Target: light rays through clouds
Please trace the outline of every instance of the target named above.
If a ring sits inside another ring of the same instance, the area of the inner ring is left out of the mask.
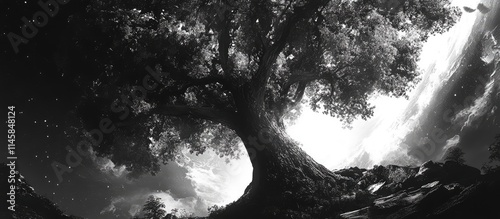
[[[451,30],[444,34],[431,37],[424,46],[419,63],[419,67],[423,73],[422,79],[416,87],[410,94],[409,99],[399,98],[392,98],[384,96],[373,96],[370,102],[376,107],[373,117],[366,121],[360,120],[354,122],[351,130],[340,129],[341,123],[336,119],[306,110],[296,123],[288,129],[290,135],[303,144],[303,148],[314,158],[328,168],[335,169],[351,166],[370,167],[375,164],[394,163],[403,165],[418,164],[419,161],[407,155],[408,148],[403,147],[402,141],[411,130],[417,128],[427,109],[436,95],[448,81],[459,66],[463,49],[467,46],[467,41],[477,17],[481,13],[464,13],[460,20]],[[458,0],[452,3],[460,7],[477,5],[480,1]]]
[[[491,101],[494,96],[500,96],[500,91],[498,81],[500,77],[496,70],[490,75],[489,82],[486,84],[484,93],[471,104],[471,106],[462,110],[453,118],[453,122],[456,123],[463,124],[460,130],[464,130],[466,127],[470,127],[476,125],[475,123],[478,119],[482,118],[486,115],[488,117],[495,114],[497,107],[491,105],[493,104]]]

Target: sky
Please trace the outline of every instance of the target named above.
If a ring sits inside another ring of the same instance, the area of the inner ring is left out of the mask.
[[[394,98],[378,95],[374,95],[371,99],[371,103],[376,107],[373,117],[367,120],[358,120],[354,122],[351,129],[343,129],[341,124],[337,119],[316,113],[311,110],[305,110],[302,117],[288,130],[291,136],[303,143],[305,150],[318,161],[331,169],[338,169],[353,165],[367,167],[389,161],[402,165],[417,164],[421,162],[417,157],[408,155],[409,146],[405,147],[410,130],[418,129],[428,112],[433,106],[433,98],[443,91],[444,87],[453,87],[458,85],[450,82],[452,76],[457,73],[464,49],[469,46],[469,37],[476,22],[480,22],[484,15],[480,13],[464,13],[460,20],[451,30],[444,34],[431,37],[424,46],[419,63],[419,67],[423,73],[421,81],[409,95],[409,98]],[[479,1],[454,1],[453,5],[475,7]],[[473,31],[481,32],[479,27]],[[364,155],[365,159],[359,159]],[[369,160],[365,154],[369,155]]]
[[[160,197],[165,203],[167,212],[174,207],[205,216],[207,207],[215,204],[222,205],[235,201],[241,195],[251,179],[252,167],[247,156],[227,162],[210,151],[197,157],[184,150],[181,159],[163,166],[157,176],[145,176],[135,180],[127,179],[125,168],[116,166],[109,160],[90,155],[82,158],[82,164],[74,167],[72,172],[64,174],[60,182],[50,165],[55,162],[65,162],[68,154],[67,147],[75,147],[75,142],[65,133],[76,120],[71,111],[79,94],[70,83],[46,84],[51,80],[63,82],[69,78],[64,72],[47,63],[62,61],[60,56],[49,46],[58,45],[61,36],[51,35],[70,13],[61,10],[60,14],[14,58],[6,58],[12,55],[9,47],[2,38],[1,69],[7,91],[2,94],[2,102],[6,105],[14,104],[18,113],[17,125],[18,139],[19,169],[38,194],[45,196],[59,205],[63,211],[83,217],[100,219],[117,218],[126,218],[138,213],[149,195]],[[346,129],[335,119],[305,109],[301,117],[287,129],[290,136],[300,142],[305,151],[317,161],[330,169],[338,169],[350,166],[369,167],[379,164],[417,165],[428,159],[439,160],[444,152],[443,148],[459,147],[464,150],[467,163],[480,168],[487,156],[487,146],[500,131],[499,98],[499,76],[492,65],[487,65],[479,59],[478,48],[483,31],[495,28],[486,21],[494,20],[492,11],[485,15],[477,12],[464,15],[458,24],[447,33],[431,38],[424,48],[419,65],[423,72],[421,81],[406,100],[373,95],[371,102],[376,106],[374,116],[366,121],[356,120],[350,129]],[[457,5],[474,7],[479,1],[462,0],[453,2]],[[22,14],[31,14],[36,6],[24,10]],[[11,24],[2,24],[2,30],[11,30]],[[21,17],[17,14],[3,13],[2,16]],[[492,1],[484,1],[487,6],[500,3]],[[68,5],[68,12],[74,6]]]

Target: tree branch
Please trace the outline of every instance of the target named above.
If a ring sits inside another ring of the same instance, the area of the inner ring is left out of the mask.
[[[281,96],[285,97],[287,96],[292,85],[299,82],[305,82],[306,84],[309,82],[319,79],[319,74],[317,74],[299,71],[301,72],[297,74],[292,74],[289,79],[285,84],[281,92],[280,91]]]
[[[352,63],[346,63],[342,65],[340,65],[332,71],[330,71],[327,73],[317,73],[311,72],[295,71],[290,77],[283,87],[282,91],[280,93],[282,97],[286,97],[288,94],[292,85],[296,83],[306,83],[304,84],[318,80],[322,80],[320,79],[326,80],[330,83],[334,83],[337,79],[338,80],[342,79],[342,76],[337,75],[339,72],[352,66]]]
[[[167,88],[167,95],[172,96],[180,95],[184,94],[187,90],[189,88],[195,86],[201,86],[215,83],[219,83],[222,85],[227,87],[229,83],[228,84],[222,76],[211,76],[203,78],[196,79],[198,78],[190,78],[188,81],[187,79],[185,84],[182,84],[180,88],[176,90],[168,90]]]
[[[210,62],[206,61],[205,63],[210,70],[208,73],[208,76],[201,78],[196,78],[189,76],[188,77],[189,73],[181,71],[175,72],[169,75],[171,79],[175,81],[174,85],[168,87],[163,91],[161,95],[166,96],[175,96],[184,94],[188,88],[196,86],[200,86],[217,83],[221,84],[228,92],[233,92],[235,85],[230,81],[231,79],[227,77],[221,76],[218,69],[217,71],[216,63],[220,63],[220,60],[214,59]]]
[[[209,107],[184,106],[177,105],[162,105],[150,111],[150,113],[159,114],[169,116],[181,117],[188,116],[211,121],[225,125],[229,128],[234,129],[236,126],[236,122],[237,118],[235,113],[230,111],[222,110],[217,109]]]
[[[290,0],[289,2],[283,11],[282,11],[278,17],[277,22],[278,22],[282,19],[284,15],[290,8],[293,2],[293,0]]]
[[[322,6],[326,5],[330,1],[326,0],[317,0],[313,1],[308,1],[305,5],[294,8],[293,13],[289,13],[286,17],[284,22],[278,27],[274,38],[276,40],[264,53],[260,61],[258,69],[256,73],[252,78],[251,85],[252,92],[258,102],[257,104],[262,104],[264,100],[266,85],[267,87],[268,80],[271,74],[271,67],[275,62],[279,54],[287,44],[287,39],[296,23],[301,20],[309,17]]]
[[[306,87],[307,87],[307,82],[300,82],[294,96],[293,103],[293,105],[297,105],[302,99],[304,95]]]
[[[231,20],[230,18],[231,12],[229,8],[224,3],[224,5],[219,13],[218,28],[219,29],[218,40],[219,47],[218,48],[220,63],[225,75],[229,75],[231,70],[229,61],[229,57],[228,53],[231,42],[230,31]]]

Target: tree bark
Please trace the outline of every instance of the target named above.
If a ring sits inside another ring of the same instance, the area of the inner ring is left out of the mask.
[[[327,209],[333,205],[333,201],[338,194],[340,177],[316,162],[300,148],[298,143],[289,137],[283,129],[273,121],[273,117],[267,117],[264,112],[255,111],[250,106],[244,117],[240,114],[239,126],[236,131],[244,143],[253,167],[253,176],[252,181],[241,198],[233,204],[228,205],[224,213],[213,218],[315,218],[325,214],[321,209]]]

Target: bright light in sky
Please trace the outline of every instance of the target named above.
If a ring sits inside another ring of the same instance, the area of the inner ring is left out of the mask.
[[[352,125],[352,129],[346,129],[342,128],[342,124],[338,119],[319,113],[314,112],[309,109],[305,109],[302,115],[293,126],[289,127],[287,131],[294,138],[303,144],[303,149],[317,161],[330,169],[337,169],[345,167],[350,164],[362,145],[372,145],[365,150],[376,160],[381,160],[385,152],[394,148],[385,148],[386,143],[393,138],[387,138],[391,133],[386,132],[390,127],[391,124],[385,121],[384,118],[400,115],[405,109],[406,99],[398,99],[381,96],[372,99],[372,104],[376,106],[373,118],[366,121],[362,120],[355,121]]]
[[[228,164],[211,150],[209,150],[203,154],[197,156],[189,153],[187,149],[183,151],[184,157],[179,165],[187,169],[187,178],[191,180],[194,188],[199,197],[206,201],[209,205],[209,206],[214,204],[221,205],[226,204],[237,199],[242,195],[244,190],[251,180],[252,167],[249,159],[246,153],[242,156],[244,158],[237,160],[231,160]]]
[[[423,112],[443,83],[449,79],[453,71],[450,71],[453,62],[457,60],[470,34],[474,23],[479,13],[464,13],[461,19],[449,32],[442,35],[431,37],[424,47],[419,65],[423,72],[422,80],[411,93],[409,100],[402,98],[397,99],[384,96],[374,96],[370,101],[375,107],[374,116],[366,121],[362,120],[353,121],[352,129],[343,129],[340,121],[329,116],[314,112],[305,105],[302,116],[291,126],[287,130],[290,136],[302,143],[302,148],[318,162],[324,165],[329,169],[337,169],[356,164],[357,158],[365,152],[370,155],[370,162],[361,165],[369,166],[380,163],[391,157],[406,159],[407,165],[414,161],[406,155],[406,148],[400,148],[401,140],[408,132],[416,127]],[[228,165],[214,154],[209,152],[204,155],[198,156],[192,156],[188,155],[189,159],[180,165],[188,170],[187,175],[200,198],[205,200],[207,205],[220,204],[226,204],[239,198],[251,179],[252,168],[249,158],[244,156],[239,160],[234,160]],[[455,0],[453,5],[475,7],[479,1],[461,0]],[[408,116],[409,109],[416,111]]]
[[[375,107],[374,116],[366,121],[358,120],[352,124],[352,129],[343,129],[341,123],[336,119],[308,109],[304,110],[303,115],[297,120],[295,125],[289,127],[288,132],[291,136],[303,144],[303,149],[317,161],[330,169],[338,169],[355,164],[360,165],[356,159],[365,152],[370,155],[371,162],[362,164],[366,167],[383,162],[389,157],[398,157],[400,164],[412,164],[416,161],[406,155],[406,148],[400,148],[401,141],[409,131],[417,126],[425,108],[429,105],[434,95],[453,74],[452,64],[457,61],[462,50],[472,30],[473,25],[479,13],[463,13],[461,20],[447,33],[431,37],[424,45],[419,66],[423,73],[422,80],[410,94],[409,100],[402,98],[392,98],[385,96],[374,96],[370,101]],[[479,1],[459,0],[453,2],[454,5],[475,7]],[[405,119],[405,115],[410,110],[415,110],[411,117]]]

